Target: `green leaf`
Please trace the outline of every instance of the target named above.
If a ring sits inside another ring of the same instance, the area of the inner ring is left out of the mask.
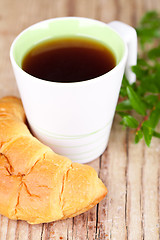
[[[146,145],[149,147],[150,145],[153,134],[153,133],[152,129],[149,128],[144,125],[142,128],[143,133]]]
[[[148,53],[148,57],[151,59],[160,58],[160,44],[158,47],[151,49]]]
[[[132,70],[136,75],[137,81],[131,85],[130,85],[125,75],[124,77],[120,91],[120,95],[126,99],[118,103],[117,108],[117,113],[121,116],[122,120],[120,123],[125,127],[137,129],[135,136],[135,143],[137,143],[144,137],[145,142],[147,146],[150,146],[151,141],[152,137],[156,137],[160,138],[160,133],[155,130],[160,120],[160,14],[155,11],[150,11],[145,14],[142,19],[139,25],[136,29],[139,40],[141,47],[138,57],[137,66],[132,66]],[[132,115],[132,109],[141,115],[140,124],[138,122]],[[131,113],[131,115],[128,114]]]
[[[145,103],[148,105],[150,105],[148,106],[152,108],[155,104],[156,106],[156,104],[158,101],[158,96],[157,95],[149,94],[151,95],[146,95],[144,98]]]
[[[159,93],[159,89],[157,85],[152,81],[150,80],[152,79],[149,79],[145,78],[143,82],[141,84],[139,88],[142,88],[143,91],[142,92],[143,94],[147,92],[150,93]]]
[[[137,61],[137,65],[143,67],[148,67],[149,65],[146,60],[142,58],[138,58]],[[133,68],[132,70],[134,71]],[[132,67],[134,67],[133,65]]]
[[[156,109],[152,111],[148,121],[149,125],[149,127],[151,127],[153,129],[156,127],[160,119],[160,109]]]
[[[153,80],[157,87],[159,91],[160,94],[160,64],[156,64],[156,68],[155,73]]]
[[[143,17],[140,23],[139,27],[137,27],[137,34],[139,38],[141,45],[142,49],[144,49],[144,45],[147,43],[154,41],[155,41],[155,39],[160,37],[160,19],[159,14],[155,11],[149,11],[151,12],[147,12]]]
[[[143,137],[143,134],[142,130],[138,130],[136,133],[135,137],[135,141],[136,145]]]
[[[123,119],[124,116],[128,116],[128,113],[120,111],[117,111],[117,115],[118,113]]]
[[[139,124],[137,120],[133,117],[129,115],[128,116],[124,116],[122,120],[122,124],[126,126],[127,127],[133,128],[137,128]]]
[[[136,112],[144,116],[146,115],[146,106],[139,96],[138,95],[132,88],[133,87],[129,86],[127,88],[127,93],[131,104],[133,108],[133,110],[134,108]]]
[[[149,70],[146,70],[142,69],[140,65],[135,65],[137,66],[132,66],[131,68],[134,73],[135,73],[137,78],[140,80],[142,80],[146,75],[147,77],[148,71]]]
[[[160,138],[160,133],[155,131],[153,131],[153,136],[159,138]]]
[[[117,104],[116,110],[119,111],[131,110],[132,108],[132,107],[129,100],[127,100],[129,99],[125,100]]]
[[[152,19],[157,19],[158,17],[158,13],[155,11],[149,11],[147,12],[146,12],[144,16],[142,18],[140,22],[142,24],[149,24],[151,20],[152,21],[154,20]]]
[[[156,108],[159,109],[160,109],[160,101],[156,104]]]
[[[122,85],[120,91],[120,96],[124,97],[128,96],[127,95],[126,87],[130,85],[128,80],[125,75],[126,74],[124,74],[122,82]]]
[[[130,84],[127,78],[126,79],[126,75],[124,74],[122,82],[122,85],[125,87],[129,86]]]

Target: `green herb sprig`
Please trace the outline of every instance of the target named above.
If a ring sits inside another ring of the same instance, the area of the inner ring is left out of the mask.
[[[156,128],[160,120],[160,15],[155,11],[150,11],[145,14],[141,20],[139,25],[136,29],[140,45],[140,48],[138,58],[137,65],[132,67],[132,71],[136,74],[136,82],[130,85],[126,77],[124,76],[121,87],[119,101],[117,106],[116,111],[121,117],[122,119],[120,123],[124,126],[128,127],[133,129],[135,134],[135,143],[137,143],[143,138],[144,138],[146,145],[150,147],[152,137],[160,138],[160,132],[156,132]]]

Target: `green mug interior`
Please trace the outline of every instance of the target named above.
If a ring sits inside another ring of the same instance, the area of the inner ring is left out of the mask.
[[[85,18],[75,17],[66,17],[62,18],[58,18],[46,20],[33,25],[22,32],[15,40],[13,44],[13,56],[15,61],[19,67],[21,67],[23,59],[27,52],[32,48],[41,42],[54,38],[58,38],[72,36],[90,37],[100,42],[106,46],[111,50],[114,55],[116,59],[116,66],[120,62],[124,55],[125,47],[124,43],[120,36],[104,23],[99,21]]]

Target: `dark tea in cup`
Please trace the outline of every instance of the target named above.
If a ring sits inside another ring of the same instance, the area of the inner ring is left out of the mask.
[[[28,52],[26,54],[22,62],[22,69],[31,75],[40,79],[56,82],[75,82],[87,80],[95,78],[100,76],[106,73],[115,67],[116,63],[115,57],[109,48],[99,41],[95,40],[91,38],[83,37],[74,37],[57,38],[41,42],[34,47]]]

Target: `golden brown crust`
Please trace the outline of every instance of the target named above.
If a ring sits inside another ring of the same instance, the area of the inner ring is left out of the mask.
[[[107,193],[107,189],[98,177],[96,171],[92,168],[86,165],[82,165],[77,163],[73,163],[67,158],[54,153],[50,148],[41,143],[31,135],[25,124],[25,114],[20,100],[14,97],[7,97],[0,100],[0,184],[0,213],[12,219],[19,219],[28,221],[30,223],[34,224],[53,221],[75,216],[91,208],[104,198]]]

